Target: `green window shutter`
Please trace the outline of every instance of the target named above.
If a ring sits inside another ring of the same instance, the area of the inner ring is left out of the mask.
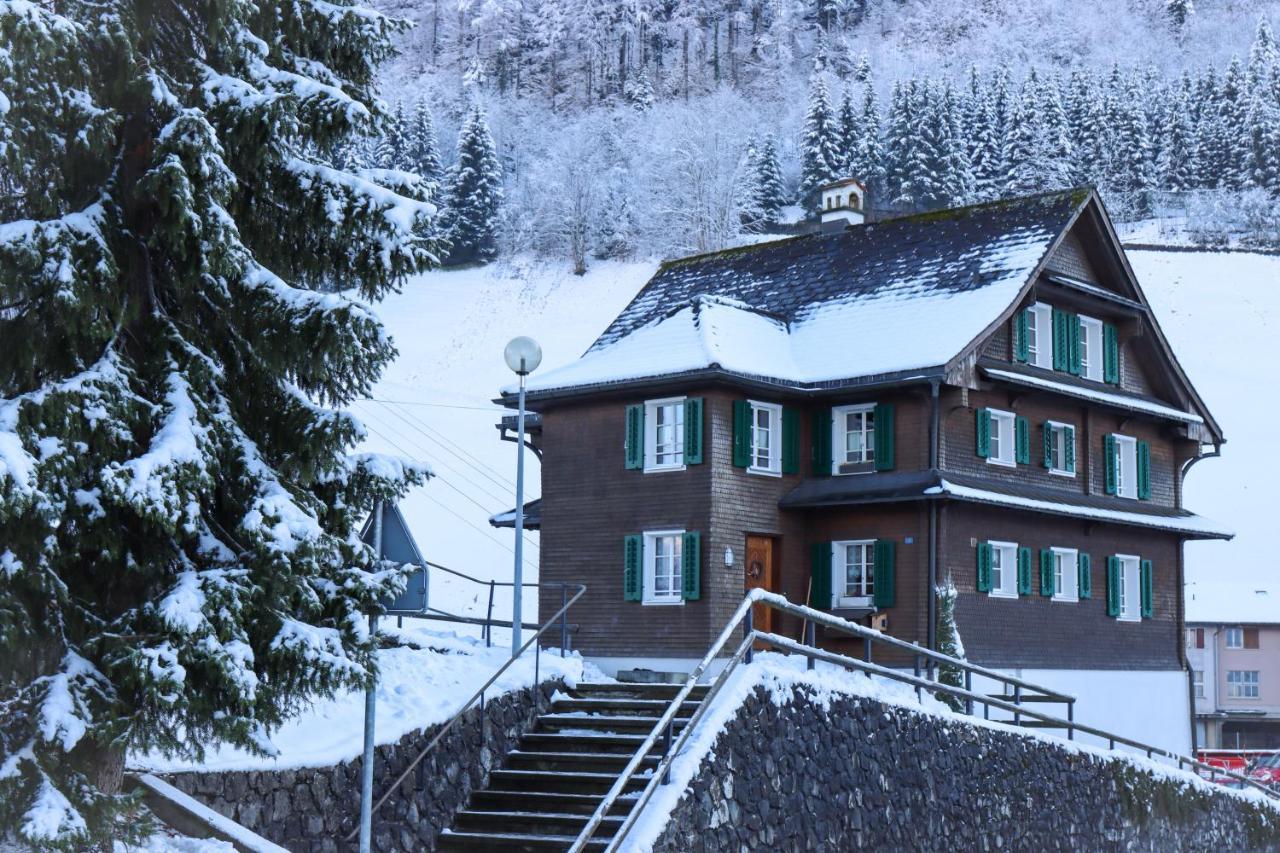
[[[1017,416],[1015,420],[1015,460],[1017,464],[1030,464],[1030,432],[1028,418]]]
[[[896,548],[896,542],[891,539],[877,539],[874,545],[874,602],[877,608],[886,608],[894,606],[895,602]]]
[[[643,551],[643,537],[639,535],[626,535],[624,539],[624,601],[641,601],[643,592],[643,571],[642,567]]]
[[[1115,556],[1109,556],[1107,560],[1107,615],[1113,617],[1120,617],[1120,594],[1121,570],[1119,558]]]
[[[782,414],[782,431],[781,470],[783,474],[798,474],[800,467],[800,412],[792,407],[784,407]]]
[[[1082,599],[1087,599],[1091,598],[1091,559],[1089,554],[1082,552],[1078,552],[1078,597]]]
[[[751,460],[751,404],[745,400],[738,400],[733,402],[733,466],[743,468],[749,467]]]
[[[702,398],[687,398],[684,404],[684,464],[701,464],[704,460],[704,444],[703,440],[704,432],[704,402]]]
[[[986,458],[990,457],[990,440],[991,418],[990,412],[987,408],[976,409],[976,452],[979,457]]]
[[[991,566],[991,545],[987,542],[979,542],[977,546],[977,574],[976,587],[978,592],[990,592],[992,587]]]
[[[1016,361],[1026,363],[1029,358],[1029,350],[1028,331],[1031,309],[1025,309],[1015,314],[1013,329],[1014,341],[1014,357]]]
[[[691,601],[700,599],[701,563],[700,533],[696,531],[687,531],[682,536],[682,557],[681,562],[682,584],[682,598],[687,601]]]
[[[1052,365],[1054,370],[1067,371],[1069,364],[1069,347],[1067,343],[1068,325],[1066,321],[1067,317],[1066,313],[1056,308],[1052,310]]]
[[[1138,482],[1137,492],[1139,499],[1147,500],[1151,498],[1150,457],[1150,447],[1147,441],[1138,441],[1136,448],[1137,474]]]
[[[1103,373],[1105,382],[1113,384],[1120,384],[1118,334],[1115,326],[1109,324],[1103,326]]]
[[[645,408],[643,404],[633,404],[626,407],[625,460],[625,469],[642,469],[644,465],[644,420]]]
[[[1042,549],[1040,552],[1040,592],[1042,596],[1050,597],[1054,596],[1055,588],[1053,566],[1053,552],[1049,549]]]
[[[1117,475],[1116,440],[1114,434],[1105,434],[1103,440],[1104,492],[1109,495],[1115,495],[1117,491]]]
[[[831,442],[833,426],[832,421],[832,412],[830,407],[818,407],[813,414],[811,451],[812,475],[821,477],[830,475],[832,470],[832,453]]]
[[[1031,563],[1031,549],[1028,547],[1021,547],[1018,551],[1018,595],[1031,595],[1033,590]]]
[[[811,580],[809,605],[817,609],[830,610],[832,602],[832,565],[831,542],[816,542],[811,545]]]
[[[1067,315],[1068,331],[1067,337],[1069,350],[1069,358],[1068,371],[1074,375],[1082,375],[1082,354],[1081,339],[1083,332],[1078,314],[1071,313]]]
[[[1063,427],[1065,433],[1064,444],[1065,470],[1070,473],[1075,474],[1075,428],[1072,426]]]
[[[1153,565],[1151,560],[1144,559],[1140,561],[1141,618],[1150,618],[1154,615],[1153,592]]]
[[[893,404],[882,403],[875,406],[874,413],[875,442],[874,440],[875,466],[876,471],[889,471],[895,468],[895,412]]]
[[[1048,422],[1043,423],[1043,464],[1046,469],[1051,469],[1053,465],[1054,433],[1053,426]]]

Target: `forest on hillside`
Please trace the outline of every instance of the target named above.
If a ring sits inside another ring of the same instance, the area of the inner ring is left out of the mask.
[[[1245,0],[1140,0],[1016,3],[1005,0],[674,0],[632,3],[519,0],[397,6],[398,0],[383,0],[382,8],[417,22],[383,77],[389,116],[383,136],[339,155],[357,165],[416,171],[435,184],[452,261],[485,260],[504,253],[531,252],[585,268],[593,259],[676,254],[719,249],[798,214],[790,205],[809,206],[814,186],[835,176],[854,175],[868,182],[878,206],[899,211],[927,209],[1081,184],[1098,185],[1113,215],[1124,221],[1173,217],[1181,240],[1212,244],[1280,244],[1280,56],[1270,21],[1280,17],[1280,3]]]

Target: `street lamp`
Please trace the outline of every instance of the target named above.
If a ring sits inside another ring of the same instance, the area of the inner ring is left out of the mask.
[[[517,465],[515,523],[514,575],[512,625],[512,658],[518,654],[522,643],[522,577],[524,505],[523,489],[524,483],[525,407],[525,388],[526,376],[539,367],[542,357],[541,347],[532,338],[522,336],[511,339],[503,352],[506,365],[519,376],[517,424]]]

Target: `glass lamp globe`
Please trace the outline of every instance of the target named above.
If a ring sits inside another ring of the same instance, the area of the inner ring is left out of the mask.
[[[504,351],[504,358],[507,365],[512,371],[521,376],[527,375],[537,369],[542,359],[542,352],[538,343],[530,337],[520,336],[511,340],[507,345]]]

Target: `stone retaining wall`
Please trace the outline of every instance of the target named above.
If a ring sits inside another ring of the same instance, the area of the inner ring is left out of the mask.
[[[827,851],[871,848],[929,850],[1280,850],[1280,812],[1145,771],[1127,761],[1109,759],[1036,739],[918,713],[866,699],[834,697],[824,710],[800,687],[791,702],[780,707],[759,687],[723,732],[676,807],[654,850],[675,853],[752,850]]]
[[[550,681],[537,688],[509,693],[485,704],[483,720],[479,708],[473,708],[424,760],[374,818],[373,849],[379,852],[433,850],[439,833],[465,805],[472,790],[485,784],[489,772],[549,705],[551,694],[564,684]],[[251,830],[295,852],[355,849],[341,840],[358,824],[361,757],[333,767],[273,771],[181,773],[163,777],[176,787]],[[396,744],[377,747],[374,790],[375,799],[439,730],[438,725],[406,736]]]

